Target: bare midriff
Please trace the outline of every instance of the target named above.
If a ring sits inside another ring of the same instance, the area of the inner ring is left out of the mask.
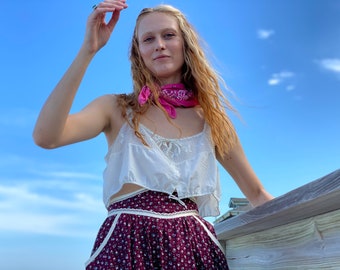
[[[122,196],[127,195],[131,193],[139,190],[144,189],[144,188],[138,185],[129,183],[127,183],[122,186],[122,188],[118,192],[111,196],[110,201],[114,200],[114,199],[119,197]]]

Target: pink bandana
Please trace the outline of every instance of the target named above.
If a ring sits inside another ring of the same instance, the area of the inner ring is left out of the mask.
[[[177,84],[169,84],[162,86],[160,91],[159,102],[167,112],[170,118],[176,118],[176,112],[175,107],[193,107],[199,103],[195,98],[193,92],[190,90],[186,90],[184,85],[180,83]],[[144,105],[147,102],[151,95],[151,91],[148,86],[143,86],[138,97],[138,101],[140,105]]]

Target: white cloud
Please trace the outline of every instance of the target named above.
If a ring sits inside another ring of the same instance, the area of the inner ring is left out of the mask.
[[[276,73],[272,74],[271,78],[268,80],[268,84],[272,86],[274,86],[280,84],[290,78],[294,77],[296,75],[292,72],[288,71],[283,71],[279,73]],[[294,89],[294,85],[289,85],[287,88],[288,91],[290,91]]]
[[[68,179],[66,178],[73,179],[82,179],[97,180],[101,180],[102,178],[102,177],[96,174],[86,173],[77,172],[65,171],[53,171],[45,172],[37,171],[36,174],[46,177],[51,178],[61,178]]]
[[[32,213],[20,212],[22,213],[14,212],[8,212],[4,215],[0,215],[3,221],[0,225],[0,229],[3,231],[20,233],[41,234],[47,235],[68,236],[74,236],[79,237],[84,235],[81,232],[82,228],[80,226],[78,232],[73,229],[68,229],[68,227],[74,227],[77,225],[81,225],[79,221],[77,221],[77,215],[71,215],[61,214],[57,215],[53,214]]]
[[[85,164],[78,165],[57,163],[49,161],[38,161],[33,158],[29,158],[19,155],[9,154],[7,155],[0,155],[0,168],[3,172],[0,176],[0,234],[9,235],[36,234],[87,238],[92,240],[95,236],[101,224],[106,216],[106,210],[102,200],[102,177],[100,172],[97,173],[89,171]],[[19,172],[12,174],[17,168],[20,168]]]
[[[70,164],[66,163],[41,160],[31,156],[26,156],[15,153],[0,153],[0,169],[8,169],[15,170],[19,167],[21,168],[21,172],[24,172],[34,177],[34,178],[41,177],[45,178],[46,180],[57,179],[67,179],[90,180],[95,180],[102,181],[102,168],[95,166],[90,167],[94,172],[89,172],[89,165],[81,163],[80,165]],[[1,176],[4,176],[3,172]]]
[[[19,205],[22,203],[28,203],[37,206],[42,209],[40,206],[52,208],[60,208],[67,209],[68,211],[72,210],[89,211],[96,211],[100,203],[89,195],[88,195],[74,191],[71,195],[69,199],[61,199],[56,196],[48,195],[50,193],[44,192],[34,191],[23,185],[11,186],[0,185],[0,200],[4,199],[0,205],[0,209],[6,208],[10,208],[15,205]],[[63,187],[59,190],[63,191]]]
[[[324,69],[329,71],[334,72],[338,74],[340,74],[340,59],[332,58],[334,59],[323,59],[319,61],[320,66]]]
[[[268,84],[271,85],[276,85],[280,83],[280,80],[277,78],[272,78],[268,80]]]
[[[257,35],[259,39],[267,39],[276,33],[275,32],[274,30],[259,29],[258,31],[257,29]]]
[[[74,190],[73,193],[69,192],[65,195],[62,188],[58,192],[55,187],[53,191],[42,191],[45,187],[43,182],[38,182],[31,186],[27,185],[0,185],[0,228],[1,232],[29,233],[64,236],[85,237],[93,237],[98,229],[98,225],[102,222],[105,215],[105,209],[102,201],[98,198],[93,197],[93,194],[84,193]],[[40,184],[40,192],[34,189]]]

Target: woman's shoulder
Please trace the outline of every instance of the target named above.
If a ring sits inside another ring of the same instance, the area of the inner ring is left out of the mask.
[[[105,103],[109,103],[116,102],[117,100],[118,95],[116,94],[105,94],[103,95],[102,95],[96,98],[94,101],[104,102]]]
[[[117,135],[124,122],[126,121],[124,117],[122,115],[122,108],[119,103],[118,98],[119,95],[115,94],[107,94],[100,96],[96,99],[98,103],[98,104],[108,120],[109,124],[105,130],[104,131],[106,135],[109,144],[111,144]]]
[[[111,115],[112,111],[114,112],[121,112],[121,106],[119,106],[118,101],[118,95],[114,94],[106,94],[96,98],[93,102],[94,103],[98,104],[96,105],[98,106],[104,110],[109,112]]]

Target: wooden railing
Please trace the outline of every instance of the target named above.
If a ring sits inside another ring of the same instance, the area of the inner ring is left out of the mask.
[[[332,173],[298,188],[263,205],[252,209],[247,212],[215,224],[215,229],[219,240],[225,249],[230,270],[281,269],[304,269],[308,270],[325,269],[340,269],[340,169]]]

